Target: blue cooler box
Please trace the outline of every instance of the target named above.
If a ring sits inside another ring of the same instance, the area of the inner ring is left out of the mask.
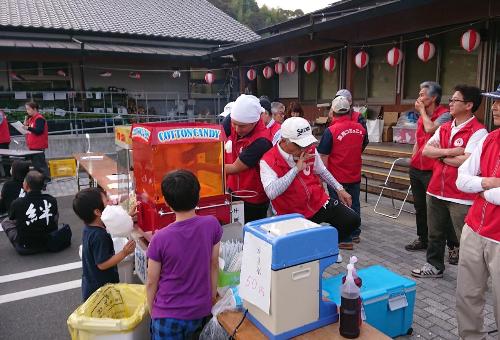
[[[375,265],[356,271],[362,280],[361,296],[366,317],[366,322],[380,331],[391,337],[411,334],[416,293],[416,283],[412,280],[394,273],[384,267],[379,265]],[[323,291],[326,291],[326,297],[339,305],[341,300],[340,295],[341,283],[342,277],[346,274],[341,274],[334,277],[323,279]]]

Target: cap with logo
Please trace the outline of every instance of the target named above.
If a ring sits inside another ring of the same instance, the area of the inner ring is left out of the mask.
[[[312,130],[310,125],[308,121],[303,118],[299,117],[292,117],[285,120],[281,126],[281,137],[287,139],[301,147],[307,147],[319,141],[312,135]]]
[[[346,114],[350,112],[350,105],[347,98],[346,98],[342,96],[338,96],[333,99],[332,104],[332,111],[338,114]]]

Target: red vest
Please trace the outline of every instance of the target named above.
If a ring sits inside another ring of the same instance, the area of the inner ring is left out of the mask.
[[[2,122],[0,125],[0,143],[4,144],[5,143],[10,143],[11,139],[9,129],[7,117],[3,111],[0,111],[0,115],[2,116]]]
[[[260,169],[258,163],[253,167],[236,174],[231,174],[227,175],[227,186],[233,191],[250,190],[258,193],[255,197],[247,198],[243,198],[244,201],[249,203],[258,204],[264,203],[269,200],[266,195],[260,179]],[[232,153],[226,153],[226,163],[230,164],[234,163],[241,153],[250,145],[259,138],[265,138],[271,141],[270,130],[266,128],[262,121],[260,119],[251,133],[239,139],[239,137],[231,124],[231,134],[229,137],[232,143]]]
[[[417,122],[416,141],[417,149],[411,160],[411,166],[415,168],[420,170],[429,171],[433,169],[434,164],[437,160],[426,157],[422,155],[423,150],[428,140],[432,137],[432,133],[426,133],[425,131],[422,117],[420,117]],[[432,115],[431,120],[434,122],[438,117],[447,112],[449,112],[449,108],[442,105],[436,108]]]
[[[332,135],[333,142],[331,151],[328,160],[328,169],[340,183],[355,183],[360,182],[361,178],[362,155],[362,147],[366,131],[360,123],[352,119],[350,115],[344,115],[333,119],[331,126],[328,128]]]
[[[476,198],[477,194],[464,193],[456,187],[456,182],[458,175],[458,168],[456,167],[450,166],[440,161],[436,161],[433,168],[433,173],[429,184],[427,190],[428,193],[439,196],[449,198],[472,201]],[[450,142],[451,131],[453,122],[448,122],[442,125],[439,130],[440,134],[440,148],[446,148],[461,147],[465,148],[471,136],[477,131],[485,127],[474,117],[469,123],[462,128],[455,134]]]
[[[270,127],[269,128],[271,134],[271,138],[274,138],[275,134],[281,129],[281,124],[277,123],[279,122],[274,121],[273,125]]]
[[[485,199],[478,195],[475,200],[466,217],[466,222],[475,232],[484,237],[500,242],[500,206],[489,203]],[[480,165],[480,172],[482,177],[495,177],[500,178],[500,128],[489,134],[484,142],[481,154]]]
[[[35,123],[38,118],[43,119],[44,123],[44,132],[40,135],[36,135],[30,131],[26,135],[26,144],[30,150],[40,150],[48,148],[48,127],[45,118],[38,112],[34,115],[28,118],[28,127],[35,128]]]
[[[299,213],[303,215],[307,218],[311,218],[328,202],[329,198],[324,189],[318,177],[314,172],[314,158],[307,163],[306,168],[298,173],[286,191],[272,201],[272,205],[278,215],[293,213]],[[283,177],[291,168],[281,154],[277,145],[276,145],[263,156],[263,160],[268,164],[270,168],[274,170],[279,177]],[[315,152],[314,146],[309,152]]]

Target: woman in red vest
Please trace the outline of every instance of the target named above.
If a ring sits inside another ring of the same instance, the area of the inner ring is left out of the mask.
[[[495,315],[497,327],[500,327],[500,291],[499,287],[500,277],[500,127],[500,85],[496,91],[482,94],[487,97],[493,98],[492,110],[493,122],[497,129],[482,139],[470,157],[459,169],[456,184],[459,190],[463,192],[477,194],[465,220],[460,243],[461,244],[458,269],[456,297],[457,305],[456,304],[459,335],[464,339],[481,339],[487,337],[484,328],[484,308],[488,286],[488,275],[492,278],[495,307]]]
[[[0,110],[0,149],[9,149],[11,138],[9,130],[8,121],[6,116],[4,112]],[[4,175],[7,176],[9,175],[10,168],[8,164],[3,164],[4,171]]]
[[[45,119],[38,111],[39,108],[37,103],[33,102],[27,102],[25,105],[28,116],[25,120],[24,124],[27,131],[26,138],[26,143],[29,150],[35,150],[42,151],[42,153],[33,155],[31,159],[34,168],[44,175],[45,184],[50,181],[50,175],[45,156],[45,151],[48,147],[48,126]]]

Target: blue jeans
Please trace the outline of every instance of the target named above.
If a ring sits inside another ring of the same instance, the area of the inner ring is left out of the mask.
[[[360,216],[360,182],[355,183],[341,183],[345,190],[351,195],[352,199],[352,204],[351,208]],[[351,242],[353,237],[359,237],[361,232],[360,228],[356,228],[351,234],[351,236],[344,240],[339,240],[339,242]],[[328,186],[328,190],[330,197],[334,199],[338,199],[338,196],[334,188]]]

